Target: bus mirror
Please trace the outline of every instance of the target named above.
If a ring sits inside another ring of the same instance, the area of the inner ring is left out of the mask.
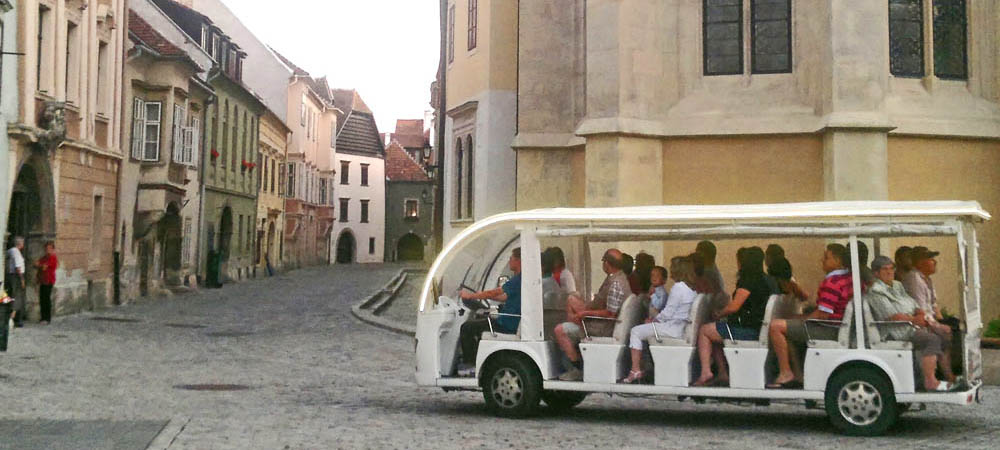
[[[497,287],[500,287],[504,285],[511,278],[505,275],[501,275],[498,279]]]

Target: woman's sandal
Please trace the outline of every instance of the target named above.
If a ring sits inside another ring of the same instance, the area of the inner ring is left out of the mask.
[[[803,387],[802,383],[798,381],[793,379],[782,383],[773,383],[766,385],[766,389],[800,389]]]
[[[634,384],[639,382],[644,377],[644,373],[640,370],[641,371],[630,371],[628,376],[620,381],[621,383],[628,384]]]
[[[715,381],[714,378],[710,378],[703,381],[699,380],[697,380],[691,384],[691,387],[705,387],[712,386]]]

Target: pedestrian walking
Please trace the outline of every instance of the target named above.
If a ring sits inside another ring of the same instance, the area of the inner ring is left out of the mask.
[[[34,264],[38,269],[39,295],[40,312],[41,316],[40,323],[48,325],[51,320],[52,304],[51,297],[54,285],[56,281],[56,271],[58,267],[58,260],[55,250],[55,245],[53,241],[48,241],[45,245],[45,255]]]
[[[7,263],[5,281],[6,292],[14,299],[13,305],[15,326],[19,327],[23,326],[23,322],[25,315],[26,296],[25,271],[25,263],[22,252],[24,248],[24,238],[20,236],[15,236],[13,240],[13,244],[8,250],[6,256]]]
[[[12,303],[13,305],[13,299],[2,289],[0,289],[0,352],[7,352],[9,329],[9,323],[13,314]]]

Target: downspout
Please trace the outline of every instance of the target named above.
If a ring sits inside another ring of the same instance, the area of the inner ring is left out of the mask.
[[[203,143],[201,150],[202,156],[199,166],[199,180],[200,184],[199,189],[200,193],[199,197],[198,214],[198,238],[196,256],[198,263],[198,275],[202,284],[207,283],[207,263],[203,272],[202,267],[203,261],[201,252],[206,233],[204,211],[206,188],[205,178],[206,174],[206,160],[203,155],[211,154],[212,149],[208,148],[208,144],[211,142],[209,133],[203,133],[202,139]],[[216,104],[217,98],[213,90],[207,98],[204,113],[203,122],[207,127],[209,116],[209,106]],[[211,82],[218,76],[218,72],[213,73],[210,68],[209,75],[204,83],[211,87]],[[216,133],[214,126],[210,133]],[[204,273],[204,277],[200,276]]]
[[[444,176],[443,165],[445,145],[445,128],[447,109],[447,22],[448,0],[440,0],[439,7],[440,24],[439,59],[439,96],[437,134],[437,145],[436,160],[434,166],[435,176],[434,211],[435,254],[440,253],[443,247],[443,224]]]

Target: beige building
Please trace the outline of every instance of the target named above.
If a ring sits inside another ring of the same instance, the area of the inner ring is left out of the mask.
[[[994,215],[1000,213],[1000,76],[1000,2],[986,0],[758,1],[740,0],[569,0],[562,2],[519,2],[517,43],[517,136],[509,143],[517,152],[517,208],[667,204],[716,204],[840,200],[977,200]],[[956,247],[933,240],[897,240],[879,251],[891,255],[897,245],[921,243],[941,251],[937,288],[949,312],[957,312]],[[821,243],[784,242],[797,275],[810,290],[818,286]],[[449,116],[464,104],[468,84],[482,85],[489,71],[477,71],[475,77],[448,73]],[[1000,260],[1000,220],[981,227],[982,261]],[[691,251],[693,242],[661,247],[651,244],[633,246],[663,258]],[[719,245],[723,274],[733,277],[735,248],[751,243],[737,242]],[[984,265],[984,293],[1000,289],[1000,267]],[[984,311],[986,320],[1000,316],[1000,302],[987,298]]]
[[[118,187],[118,173],[123,157],[120,144],[122,116],[122,75],[126,22],[124,0],[19,0],[17,4],[17,43],[4,46],[4,51],[19,52],[18,86],[20,103],[17,118],[8,124],[11,154],[9,172],[2,175],[3,182],[11,184],[11,199],[8,214],[8,233],[27,237],[26,259],[33,261],[42,255],[45,241],[54,240],[61,260],[53,296],[55,315],[111,304],[113,295],[112,280]],[[28,303],[30,317],[37,306],[37,285],[29,283]],[[27,280],[35,280],[32,268]]]
[[[447,4],[446,53],[445,67],[447,82],[442,173],[444,178],[443,237],[445,242],[476,220],[515,208],[515,154],[510,150],[516,127],[517,91],[517,2],[509,0],[449,0]],[[551,8],[562,9],[562,4],[551,3]]]
[[[287,144],[291,131],[274,113],[268,110],[260,121],[259,155],[260,166],[257,171],[259,177],[258,208],[257,216],[258,274],[267,274],[269,270],[282,269],[281,253],[284,230],[284,192],[279,171],[287,163]]]

